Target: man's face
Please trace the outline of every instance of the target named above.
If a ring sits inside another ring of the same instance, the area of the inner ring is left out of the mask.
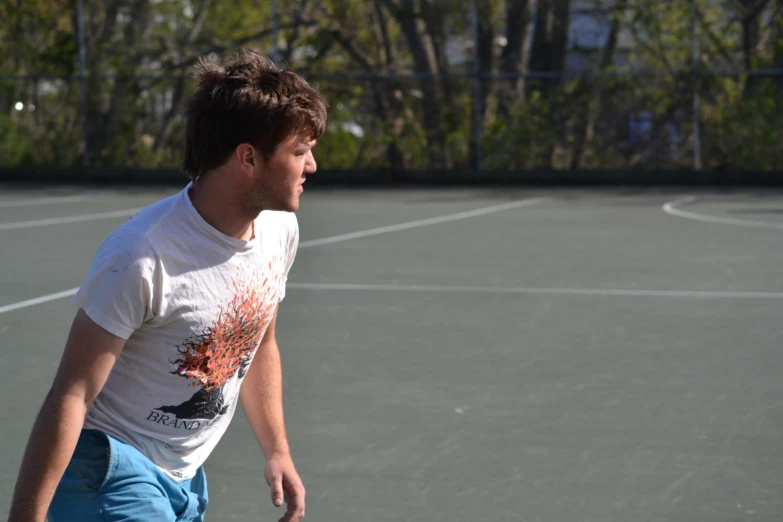
[[[315,140],[310,140],[299,137],[291,137],[281,143],[270,158],[266,160],[261,159],[256,170],[255,184],[246,196],[246,202],[252,211],[273,210],[294,212],[299,208],[299,198],[303,190],[303,185],[306,175],[315,172],[317,168],[312,149],[316,144]]]

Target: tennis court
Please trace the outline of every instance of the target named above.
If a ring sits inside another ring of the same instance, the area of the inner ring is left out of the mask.
[[[596,190],[499,188],[495,189],[306,190],[299,215],[302,242],[277,327],[284,366],[286,418],[294,459],[307,489],[307,519],[319,521],[545,521],[550,522],[635,521],[698,522],[783,520],[783,193],[770,191]],[[26,438],[55,371],[74,311],[66,298],[81,282],[100,241],[139,208],[179,189],[104,189],[1,187],[0,192],[0,330],[3,377],[0,384],[3,448],[0,457],[0,513],[6,513]],[[211,499],[207,520],[276,520],[283,513],[272,506],[263,475],[263,456],[240,412],[206,466]]]

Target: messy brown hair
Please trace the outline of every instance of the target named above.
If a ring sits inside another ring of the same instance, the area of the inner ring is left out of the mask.
[[[222,63],[215,57],[206,57],[199,60],[194,73],[198,88],[190,99],[187,108],[187,122],[183,169],[193,179],[222,165],[240,143],[249,143],[257,147],[265,158],[271,157],[278,145],[293,135],[312,140],[319,138],[325,130],[327,105],[322,95],[300,76],[291,71],[278,67],[273,61],[253,50],[242,50]]]

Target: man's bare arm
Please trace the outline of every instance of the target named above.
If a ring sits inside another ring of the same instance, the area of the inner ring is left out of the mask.
[[[275,334],[277,311],[266,332],[240,390],[240,400],[253,431],[267,459],[265,478],[271,489],[272,500],[275,506],[281,506],[286,500],[288,507],[280,522],[297,522],[305,516],[305,490],[291,457],[284,422],[281,361]]]
[[[282,391],[282,375],[279,351],[275,337],[277,311],[267,330],[244,380],[240,392],[241,403],[255,435],[266,457],[270,458],[274,454],[290,454],[285,430]]]
[[[79,310],[73,322],[60,364],[51,388],[46,397],[36,420],[23,458],[15,490],[8,522],[44,522],[50,504],[58,484],[72,456],[82,428],[86,414],[95,398],[103,387],[126,341],[106,331],[91,320],[83,310]]]

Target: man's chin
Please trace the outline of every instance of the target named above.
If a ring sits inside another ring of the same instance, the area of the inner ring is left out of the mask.
[[[300,203],[298,195],[292,197],[289,201],[285,202],[284,208],[281,210],[289,212],[294,212],[298,210]]]
[[[270,210],[280,211],[285,212],[296,212],[300,206],[298,197],[290,199],[292,200],[278,202],[274,207],[269,209]]]
[[[268,198],[263,204],[263,208],[259,211],[271,211],[294,212],[298,209],[300,204],[298,195],[294,195],[288,198]]]
[[[300,205],[300,194],[296,193],[298,194],[293,195],[291,199],[289,201],[289,207],[287,211],[292,212],[294,212],[298,210]]]

